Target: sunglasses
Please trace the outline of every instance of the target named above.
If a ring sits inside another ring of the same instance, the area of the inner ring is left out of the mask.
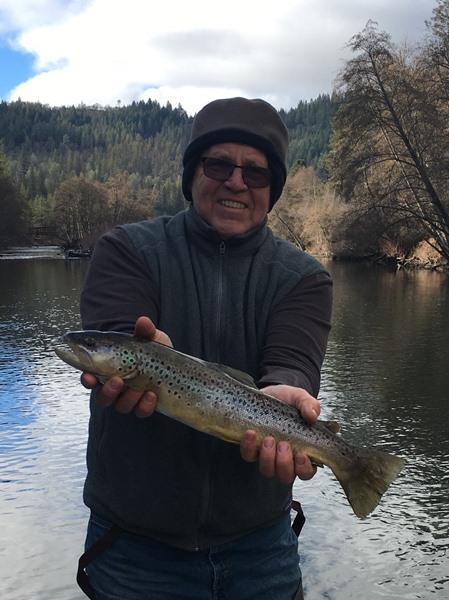
[[[229,179],[236,168],[241,169],[243,182],[250,188],[265,188],[271,183],[271,171],[267,168],[255,166],[240,166],[222,159],[210,157],[201,157],[200,160],[203,166],[204,175],[209,178],[219,181],[225,181]]]

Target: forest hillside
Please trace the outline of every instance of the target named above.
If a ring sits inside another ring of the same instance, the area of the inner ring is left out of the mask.
[[[186,205],[181,192],[181,175],[182,155],[187,143],[193,119],[180,107],[162,106],[153,101],[135,102],[128,106],[112,107],[91,106],[51,107],[37,103],[18,102],[0,103],[0,139],[11,182],[17,191],[17,197],[11,202],[10,210],[14,215],[8,228],[3,233],[3,244],[30,237],[54,236],[55,231],[70,246],[91,233],[92,228],[99,231],[121,222],[165,214],[174,214]],[[328,148],[332,120],[338,105],[328,96],[324,95],[309,102],[300,102],[296,108],[280,112],[290,133],[289,166],[299,162],[306,166],[317,166],[320,157]],[[73,201],[83,193],[86,197],[83,208],[85,215],[77,220],[73,213]],[[23,204],[22,219],[17,219],[17,202]],[[0,208],[4,215],[7,206]]]

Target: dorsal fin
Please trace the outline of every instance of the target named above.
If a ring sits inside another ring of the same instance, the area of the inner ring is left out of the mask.
[[[234,368],[224,365],[216,363],[208,363],[208,365],[224,373],[239,382],[251,388],[258,389],[256,384],[253,378],[248,374],[244,372]]]

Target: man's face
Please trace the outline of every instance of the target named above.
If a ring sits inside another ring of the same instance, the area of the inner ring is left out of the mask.
[[[236,168],[226,181],[218,181],[206,176],[203,171],[203,166],[200,162],[196,169],[191,186],[193,205],[197,211],[211,226],[215,228],[223,239],[242,234],[259,224],[268,213],[270,200],[270,186],[262,187],[250,187],[243,181],[241,169]],[[241,166],[268,167],[268,162],[264,153],[252,146],[233,143],[224,143],[214,145],[201,153],[203,157],[217,158]]]

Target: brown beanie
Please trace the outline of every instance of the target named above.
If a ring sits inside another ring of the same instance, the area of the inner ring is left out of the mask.
[[[288,147],[288,132],[282,120],[274,107],[261,99],[249,99],[238,97],[227,99],[219,99],[208,104],[199,111],[194,119],[189,144],[184,152],[183,163],[184,168],[182,182],[183,193],[188,201],[192,201],[190,186],[197,165],[203,151],[215,144],[232,142],[250,145],[262,151],[266,155],[272,175],[270,187],[270,210],[280,196],[286,179],[286,168],[285,164]]]

